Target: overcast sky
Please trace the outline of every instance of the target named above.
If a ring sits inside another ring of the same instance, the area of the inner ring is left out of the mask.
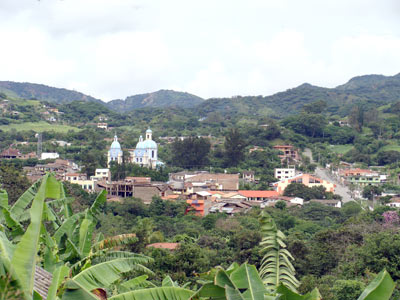
[[[332,87],[342,84],[354,76],[368,74],[394,75],[400,72],[400,1],[394,0],[168,0],[0,0],[0,80],[8,80],[38,83],[80,91],[106,101],[131,95],[165,89],[171,89],[189,92],[205,98],[241,95],[268,95],[294,87],[306,82],[319,86]]]

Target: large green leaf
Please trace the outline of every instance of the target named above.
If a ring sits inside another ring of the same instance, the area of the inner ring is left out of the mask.
[[[98,214],[100,213],[100,207],[105,203],[107,199],[106,198],[107,192],[108,191],[104,190],[100,192],[91,206],[88,211],[88,215],[89,214],[94,217]]]
[[[47,299],[48,300],[56,300],[57,298],[57,292],[59,288],[63,282],[66,277],[68,277],[69,269],[68,267],[64,266],[60,266],[53,272],[52,281],[50,286],[48,290]]]
[[[137,272],[152,274],[152,272],[141,264],[137,264],[136,260],[133,258],[123,258],[119,259],[116,259],[98,264],[90,267],[84,270],[72,278],[74,281],[78,283],[83,287],[88,290],[92,290],[98,288],[107,288],[119,279],[120,279],[123,274],[124,273],[132,271],[139,271]]]
[[[43,179],[44,178],[42,178],[37,181],[27,190],[23,193],[10,209],[10,213],[15,216],[18,217],[23,214],[24,211],[33,200],[40,186]]]
[[[196,299],[196,297],[211,299],[216,300],[224,300],[226,299],[225,292],[225,288],[218,286],[213,283],[205,283],[193,296],[193,298]]]
[[[139,276],[124,282],[120,284],[118,288],[119,292],[126,292],[142,288],[153,287],[155,287],[155,285],[148,281],[147,282],[148,275],[143,275]]]
[[[80,225],[79,232],[79,254],[80,252],[82,258],[88,256],[90,252],[92,239],[92,235],[94,228],[95,224],[92,220],[85,218],[83,220]]]
[[[319,292],[316,288],[312,291],[311,292],[304,295],[300,295],[294,292],[285,286],[286,285],[281,284],[277,289],[277,291],[280,295],[280,296],[279,300],[319,300],[323,299]]]
[[[295,292],[298,285],[299,285],[299,281],[295,277],[295,270],[291,262],[294,259],[286,248],[286,244],[284,242],[285,236],[282,232],[278,230],[274,221],[268,214],[263,211],[260,218],[261,230],[263,237],[261,242],[263,257],[259,271],[261,277],[267,289],[274,292],[281,282],[282,283]]]
[[[65,285],[65,290],[62,297],[62,300],[99,300],[99,298],[97,297],[92,293],[88,290],[83,287],[77,282],[73,280],[68,280]]]
[[[76,228],[76,223],[77,223],[79,219],[83,217],[83,214],[80,213],[76,214],[75,214],[65,220],[57,230],[53,236],[57,243],[59,243],[61,239],[61,238],[65,233],[69,238],[70,236],[71,239],[73,230]]]
[[[0,189],[0,208],[4,208],[7,209],[9,208],[8,199],[8,195],[6,190]]]
[[[130,233],[132,234],[124,234],[118,235],[104,239],[98,242],[91,247],[92,251],[94,251],[113,248],[119,246],[130,244],[132,244],[138,241],[138,239],[134,233]]]
[[[177,287],[159,287],[155,288],[137,290],[121,294],[112,297],[108,300],[188,300],[192,296],[194,292],[190,290]]]
[[[3,211],[2,209],[4,219],[7,226],[10,230],[10,233],[11,237],[15,238],[15,237],[23,235],[25,231],[23,227],[11,214],[8,210],[4,208]]]
[[[366,288],[363,292],[359,297],[358,300],[388,300],[391,296],[395,287],[395,283],[387,271],[383,269],[377,276]]]
[[[22,237],[15,250],[11,262],[14,270],[21,282],[20,282],[26,296],[32,297],[35,269],[36,258],[39,246],[39,240],[41,229],[45,197],[57,197],[56,189],[59,191],[60,183],[55,180],[52,176],[46,175],[43,178],[38,191],[35,196],[30,209],[31,221],[25,233]]]
[[[230,277],[236,288],[242,291],[245,290],[242,294],[244,299],[263,299],[266,290],[262,281],[259,276],[259,275],[255,266],[249,265],[245,263],[240,266],[239,268],[232,272]]]

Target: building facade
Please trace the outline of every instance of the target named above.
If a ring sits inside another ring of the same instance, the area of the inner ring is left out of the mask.
[[[158,160],[158,146],[152,139],[152,130],[149,128],[146,132],[145,141],[142,136],[139,137],[139,141],[136,146],[136,148],[132,151],[130,151],[130,158],[132,163],[137,164],[141,166],[152,168],[156,168],[161,166],[164,164]]]
[[[107,163],[108,167],[110,167],[110,163],[113,161],[117,163],[117,164],[121,164],[123,161],[123,154],[120,143],[119,144],[117,135],[114,136],[114,140],[112,143],[109,152],[108,150]]]

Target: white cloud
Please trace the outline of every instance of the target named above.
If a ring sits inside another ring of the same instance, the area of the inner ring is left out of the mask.
[[[400,72],[400,60],[398,56],[400,45],[399,6],[396,0],[375,1],[371,0],[329,0],[325,1],[313,0],[298,1],[290,0],[213,1],[209,0],[198,2],[179,0],[164,1],[156,0],[40,0],[1,0],[0,5],[0,80],[28,81],[75,89],[108,100],[165,88],[176,88],[205,97],[220,97],[240,94],[265,95],[296,86],[304,82],[330,87],[341,84],[353,76],[374,73],[392,75]]]

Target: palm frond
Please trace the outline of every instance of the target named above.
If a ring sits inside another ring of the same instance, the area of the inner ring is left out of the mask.
[[[295,270],[291,262],[294,259],[286,248],[285,240],[286,238],[284,234],[279,230],[278,230],[274,221],[268,214],[263,211],[260,218],[261,230],[263,237],[260,243],[262,247],[262,253],[264,254],[259,271],[259,273],[267,289],[275,291],[281,282],[282,283],[295,292],[300,283],[295,276]]]
[[[138,237],[137,239],[135,232],[130,234],[123,234],[104,239],[97,243],[92,246],[92,251],[94,251],[113,248],[120,246],[134,243],[138,241]]]

